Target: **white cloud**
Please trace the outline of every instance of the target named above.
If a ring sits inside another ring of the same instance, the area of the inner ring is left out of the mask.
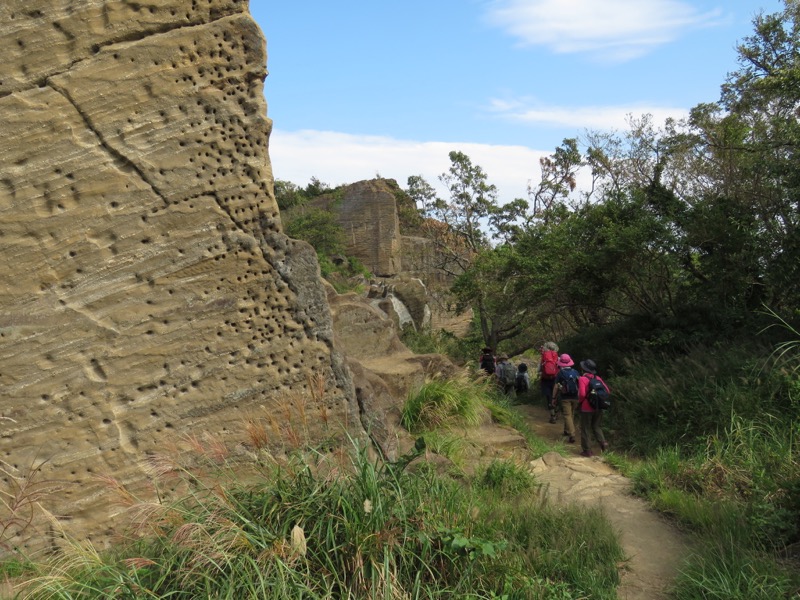
[[[600,60],[625,61],[645,54],[655,47],[671,42],[687,29],[711,26],[721,23],[723,13],[719,10],[701,12],[685,1],[672,0],[495,0],[487,14],[488,21],[519,39],[522,45],[543,45],[558,53],[592,53],[592,58]]]
[[[337,132],[308,130],[289,132],[274,129],[271,134],[269,153],[275,179],[291,181],[303,188],[313,177],[334,187],[380,176],[396,180],[405,189],[409,175],[421,175],[444,196],[444,190],[437,179],[450,168],[449,152],[455,150],[465,153],[475,165],[479,165],[487,175],[488,182],[498,187],[498,199],[502,203],[521,197],[526,199],[528,180],[539,181],[539,157],[553,152],[536,150],[521,146],[480,144],[463,142],[422,142],[375,136],[361,136]]]
[[[554,127],[566,127],[577,132],[582,129],[609,131],[610,130],[622,131],[628,128],[629,115],[638,118],[647,114],[652,115],[654,125],[661,126],[667,118],[681,119],[688,116],[689,112],[686,108],[639,105],[606,106],[586,107],[550,107],[542,105],[532,99],[510,100],[492,99],[488,110],[503,119],[534,125],[544,125]]]

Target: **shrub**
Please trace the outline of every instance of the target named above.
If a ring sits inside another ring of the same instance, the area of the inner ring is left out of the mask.
[[[484,412],[484,402],[491,383],[487,381],[472,380],[465,375],[451,380],[429,379],[417,390],[409,395],[402,409],[401,420],[402,425],[411,432],[417,432],[453,424],[478,425]]]

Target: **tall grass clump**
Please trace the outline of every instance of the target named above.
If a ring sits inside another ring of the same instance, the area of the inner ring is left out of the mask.
[[[627,374],[615,378],[610,382],[617,401],[614,409],[608,416],[608,423],[619,439],[615,441],[643,456],[654,454],[662,447],[676,446],[690,450],[702,447],[707,436],[716,434],[727,426],[734,415],[746,419],[760,418],[765,415],[787,416],[787,380],[782,374],[761,369],[770,350],[753,344],[722,347],[696,347],[686,355],[672,356],[643,355],[626,361]]]
[[[800,597],[800,590],[797,572],[793,576],[790,570],[776,565],[774,558],[764,554],[755,552],[742,546],[738,538],[705,540],[689,562],[679,575],[674,586],[673,595],[676,600],[768,600],[795,599]]]
[[[527,468],[509,460],[494,460],[479,471],[475,479],[475,485],[480,488],[490,489],[504,496],[513,496],[524,493],[531,493],[536,487],[535,479]]]
[[[358,599],[520,598],[613,598],[617,580],[614,562],[621,555],[612,532],[601,528],[602,520],[563,507],[551,508],[538,494],[519,491],[512,500],[503,500],[489,485],[474,490],[425,468],[416,473],[370,460],[367,452],[356,444],[349,462],[330,462],[322,456],[286,461],[264,470],[262,480],[245,485],[225,477],[225,484],[183,470],[191,493],[171,503],[136,503],[131,506],[132,530],[130,541],[102,554],[85,544],[74,544],[55,559],[41,565],[41,573],[24,588],[19,598],[148,599]]]
[[[412,432],[419,432],[451,425],[461,425],[474,426],[480,423],[485,411],[484,405],[492,384],[487,380],[472,380],[466,374],[450,379],[435,378],[426,380],[420,388],[410,393],[402,408],[401,421],[403,427]]]

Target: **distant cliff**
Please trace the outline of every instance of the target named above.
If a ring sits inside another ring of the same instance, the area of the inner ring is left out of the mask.
[[[427,284],[449,280],[448,276],[437,267],[436,246],[433,239],[426,234],[430,231],[417,212],[412,200],[399,186],[395,180],[378,178],[358,182],[338,188],[333,192],[318,197],[309,202],[310,206],[330,211],[344,230],[347,254],[356,258],[376,277],[389,278],[400,276],[418,277]]]

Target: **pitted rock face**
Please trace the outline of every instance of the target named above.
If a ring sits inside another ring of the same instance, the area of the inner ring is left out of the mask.
[[[293,417],[302,418],[308,441],[328,439],[338,423],[357,426],[357,409],[350,374],[334,347],[330,313],[312,248],[284,237],[273,193],[268,151],[269,122],[263,92],[267,48],[244,0],[154,0],[144,3],[110,0],[4,0],[0,9],[0,38],[5,52],[0,71],[0,382],[0,455],[11,475],[24,476],[44,461],[38,480],[58,482],[61,492],[46,496],[44,504],[76,538],[102,539],[110,532],[111,505],[97,476],[109,476],[134,489],[146,489],[145,457],[160,452],[184,435],[210,435],[231,445],[248,443],[247,421],[277,422],[267,442],[278,447]],[[22,535],[11,544],[36,544]],[[324,396],[314,382],[317,375],[324,383]]]

